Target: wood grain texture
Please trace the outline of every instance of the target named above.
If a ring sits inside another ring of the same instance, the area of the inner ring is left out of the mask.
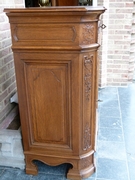
[[[25,68],[26,72],[26,77],[30,78],[26,79],[28,92],[27,93],[29,97],[29,106],[31,110],[30,116],[33,119],[32,124],[32,135],[31,139],[33,143],[49,143],[53,144],[53,143],[57,144],[61,144],[65,145],[70,146],[70,143],[68,137],[70,137],[69,122],[69,108],[68,106],[70,101],[69,97],[70,89],[69,85],[70,83],[70,73],[69,75],[70,62],[54,61],[56,62],[50,61],[52,62],[40,63],[36,64],[32,63],[25,63],[27,64]]]
[[[19,103],[23,141],[24,151],[26,162],[26,173],[34,175],[38,173],[37,167],[33,164],[33,160],[39,160],[49,165],[55,166],[64,163],[70,163],[74,167],[68,171],[67,176],[70,179],[81,179],[89,176],[95,171],[94,156],[95,136],[97,87],[97,49],[99,46],[97,42],[98,17],[105,11],[105,8],[97,7],[77,7],[64,7],[40,8],[18,9],[5,9],[11,25],[12,43],[12,48],[14,56]]]

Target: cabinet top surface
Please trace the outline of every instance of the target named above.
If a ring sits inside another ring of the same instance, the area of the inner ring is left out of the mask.
[[[42,7],[37,8],[39,7],[35,8],[8,8],[4,9],[4,12],[9,13],[39,13],[54,12],[90,12],[99,11],[103,11],[107,10],[103,7],[99,7],[87,6],[59,6],[55,7],[46,7],[40,8]]]

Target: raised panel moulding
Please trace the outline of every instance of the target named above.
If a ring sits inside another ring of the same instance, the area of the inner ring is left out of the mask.
[[[40,144],[42,146],[46,146],[51,143],[53,148],[53,145],[62,145],[66,147],[64,148],[70,147],[71,142],[69,140],[71,126],[70,128],[70,122],[68,117],[69,111],[68,105],[70,101],[65,95],[70,94],[70,90],[68,85],[71,80],[66,77],[70,77],[69,73],[68,68],[70,68],[70,61],[67,63],[59,63],[55,62],[55,64],[51,63],[45,63],[45,62],[41,64],[41,62],[35,64],[31,62],[32,63],[24,63],[27,79],[26,78],[28,92],[27,92],[29,100],[28,106],[32,110],[29,114],[31,127],[32,131],[31,135],[31,139],[32,145]]]
[[[14,40],[17,41],[33,41],[31,42],[40,41],[38,40],[43,41],[69,41],[74,42],[76,37],[76,30],[74,26],[66,26],[58,27],[54,26],[50,27],[48,25],[44,26],[46,25],[36,24],[38,25],[15,25],[13,35]]]

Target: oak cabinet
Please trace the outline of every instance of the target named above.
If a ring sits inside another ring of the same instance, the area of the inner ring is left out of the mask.
[[[97,7],[81,7],[76,7],[39,8],[19,9],[4,9],[10,21],[12,38],[12,48],[14,56],[17,84],[20,112],[24,151],[26,163],[26,173],[36,175],[38,171],[37,167],[31,162],[34,160],[39,160],[49,165],[53,166],[65,163],[70,163],[74,167],[68,171],[67,176],[70,179],[79,179],[90,176],[95,171],[94,156],[96,115],[97,83],[97,49],[99,46],[97,42],[98,21],[99,17],[105,10],[105,8]]]

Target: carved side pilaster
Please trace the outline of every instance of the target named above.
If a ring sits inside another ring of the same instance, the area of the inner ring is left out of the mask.
[[[84,78],[83,82],[84,85],[83,90],[84,88],[83,93],[83,102],[84,106],[83,115],[83,150],[88,150],[90,148],[91,144],[91,110],[92,112],[91,105],[91,96],[92,84],[93,68],[93,54],[87,54],[89,55],[85,55],[83,59],[84,66],[83,66],[84,68],[83,72],[84,72],[83,74]]]
[[[92,78],[92,69],[93,57],[91,54],[88,58],[88,56],[84,56],[84,78],[85,88],[85,92],[86,100],[88,100],[89,102],[90,98],[91,86],[92,81],[91,76]]]
[[[91,136],[89,123],[87,122],[85,123],[84,132],[84,145],[83,149],[86,150],[90,148],[90,136]]]

